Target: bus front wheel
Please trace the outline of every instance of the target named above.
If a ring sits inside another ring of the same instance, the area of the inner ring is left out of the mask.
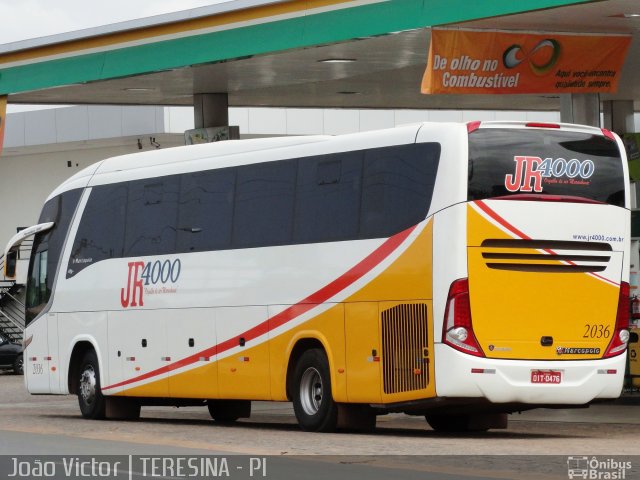
[[[106,405],[105,399],[101,391],[99,366],[97,356],[94,350],[89,350],[84,356],[80,365],[77,393],[80,409],[83,417],[89,419],[105,419]]]
[[[306,431],[329,432],[336,430],[338,416],[338,405],[333,401],[328,360],[324,351],[320,349],[312,349],[304,352],[297,363],[294,373],[293,405],[296,417],[301,428]]]

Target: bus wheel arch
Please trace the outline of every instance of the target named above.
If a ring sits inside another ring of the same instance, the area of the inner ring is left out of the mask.
[[[80,374],[81,363],[87,352],[91,350],[95,351],[94,345],[89,340],[82,340],[75,343],[70,358],[68,366],[68,390],[70,394],[78,394],[78,389]]]
[[[286,372],[286,393],[287,399],[291,401],[293,398],[292,394],[293,392],[293,376],[295,368],[301,357],[307,350],[316,349],[320,349],[324,350],[326,355],[326,348],[322,341],[314,337],[304,337],[295,339],[292,342],[293,346],[289,348],[289,352]]]

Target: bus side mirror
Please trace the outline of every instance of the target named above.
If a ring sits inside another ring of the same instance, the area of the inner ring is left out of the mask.
[[[17,254],[17,250],[12,250],[7,252],[5,260],[4,276],[8,279],[15,279],[16,274]]]

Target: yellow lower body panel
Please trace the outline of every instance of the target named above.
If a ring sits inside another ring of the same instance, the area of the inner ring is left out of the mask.
[[[156,396],[160,386],[170,397],[204,399],[212,398],[287,401],[286,385],[290,355],[298,341],[312,339],[320,343],[326,351],[330,369],[332,393],[334,401],[348,403],[390,403],[435,397],[433,349],[432,281],[432,237],[433,223],[430,221],[402,254],[382,272],[343,302],[330,305],[308,320],[281,333],[271,326],[268,340],[217,361],[208,362],[185,371],[169,374],[169,378],[126,390],[120,395],[131,396]]]

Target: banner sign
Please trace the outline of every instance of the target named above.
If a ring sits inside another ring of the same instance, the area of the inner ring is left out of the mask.
[[[0,96],[0,154],[1,156],[3,146],[5,127],[6,121],[6,117],[7,95],[3,96]]]
[[[631,37],[626,35],[613,35],[541,34],[513,33],[488,31],[442,30],[433,29],[431,38],[427,68],[422,81],[421,92],[425,94],[511,94],[537,93],[542,94],[615,92]]]

